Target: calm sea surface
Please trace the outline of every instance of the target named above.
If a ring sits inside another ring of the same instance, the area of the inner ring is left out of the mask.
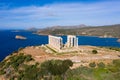
[[[2,31],[1,29],[0,34],[0,61],[2,60],[8,55],[14,51],[15,51],[21,47],[31,46],[38,45],[47,44],[48,42],[48,36],[39,35],[33,34],[30,32],[22,31],[18,32],[14,32],[10,30],[4,30]],[[107,46],[116,47],[120,47],[120,43],[117,42],[117,38],[103,38],[93,37],[81,36],[77,36],[79,41],[79,45],[86,45],[101,46]],[[19,40],[15,39],[16,34],[17,35],[19,35],[27,37],[27,40]],[[67,40],[66,36],[62,36],[63,38],[63,39],[64,44]]]

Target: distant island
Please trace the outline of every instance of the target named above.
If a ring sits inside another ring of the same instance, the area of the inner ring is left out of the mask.
[[[28,38],[25,37],[20,35],[16,35],[15,38],[15,39],[19,39],[24,40]]]

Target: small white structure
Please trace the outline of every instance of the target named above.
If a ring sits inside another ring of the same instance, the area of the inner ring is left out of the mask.
[[[49,35],[49,45],[59,50],[62,49],[63,46],[61,45],[63,45],[62,40],[62,38],[60,37]]]
[[[67,38],[67,44],[66,42],[67,47],[78,47],[78,38],[77,37],[72,35],[68,35]]]

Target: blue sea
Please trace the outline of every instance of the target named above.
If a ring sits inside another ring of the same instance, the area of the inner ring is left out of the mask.
[[[46,44],[48,43],[48,36],[42,35],[33,34],[32,32],[24,31],[16,32],[12,30],[0,30],[0,61],[4,59],[7,55],[11,54],[12,52],[17,50],[21,47],[32,46]],[[79,45],[85,45],[100,46],[107,46],[116,47],[120,47],[120,43],[117,42],[117,38],[101,38],[97,37],[83,36],[76,36],[78,37]],[[19,40],[15,39],[16,34],[17,35],[19,35],[27,37],[27,39],[25,40]],[[67,37],[66,36],[62,36],[63,38],[63,39],[64,44],[67,40]]]

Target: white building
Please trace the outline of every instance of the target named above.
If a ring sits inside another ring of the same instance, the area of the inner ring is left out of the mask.
[[[67,44],[66,42],[67,47],[78,47],[78,38],[77,37],[72,35],[68,35],[67,38]]]
[[[63,46],[61,45],[63,45],[62,40],[62,38],[61,37],[57,37],[55,36],[49,35],[49,45],[59,50],[62,49]]]

